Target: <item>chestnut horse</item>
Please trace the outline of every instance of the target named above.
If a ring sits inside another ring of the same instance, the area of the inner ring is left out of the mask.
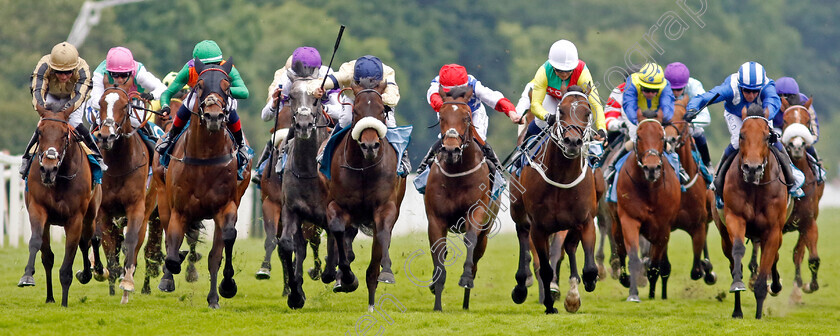
[[[307,244],[303,222],[322,228],[326,227],[327,220],[324,206],[327,194],[327,178],[318,172],[317,154],[320,144],[328,137],[325,114],[320,100],[306,93],[307,82],[319,79],[310,77],[294,77],[289,91],[292,125],[295,135],[288,147],[287,166],[283,174],[281,193],[263,201],[263,209],[265,220],[277,225],[278,219],[282,224],[282,233],[278,234],[280,250],[278,251],[283,266],[285,283],[290,289],[287,301],[289,307],[295,309],[302,308],[305,302],[305,295],[302,287],[303,281],[303,262],[306,256]],[[299,61],[292,66],[296,73],[303,74]],[[327,273],[336,271],[334,266],[327,268]],[[324,279],[329,280],[335,277],[326,274]],[[268,174],[264,174],[263,178],[264,182]]]
[[[327,211],[328,227],[336,246],[330,245],[331,250],[335,250],[338,256],[339,274],[334,292],[353,292],[358,286],[358,280],[350,268],[349,247],[350,242],[343,238],[353,230],[347,227],[371,229],[374,237],[371,260],[366,273],[369,309],[373,312],[377,282],[395,283],[389,251],[392,230],[399,214],[399,208],[405,192],[405,178],[398,177],[396,173],[399,158],[386,138],[385,109],[382,98],[386,83],[364,78],[352,87],[355,97],[352,112],[351,134],[343,138],[332,155],[331,170],[332,177],[328,187],[329,191]],[[324,273],[332,271],[328,267]]]
[[[565,230],[571,230],[566,238],[577,245],[578,239],[583,242],[584,255],[583,282],[587,291],[594,291],[598,273],[594,260],[595,231],[594,218],[597,210],[596,183],[592,170],[586,166],[583,144],[591,138],[593,118],[586,95],[578,86],[572,86],[564,95],[558,107],[557,122],[551,126],[549,138],[537,152],[537,159],[523,169],[519,180],[511,180],[511,216],[515,222],[520,249],[519,265],[515,276],[517,283],[512,292],[512,300],[519,305],[527,298],[526,280],[529,273],[530,247],[533,243],[540,266],[539,271],[542,293],[549,293],[554,273],[549,265],[549,241],[553,233]],[[579,308],[580,299],[577,287],[580,280],[575,264],[571,262],[570,287],[564,305],[567,311],[574,312]],[[548,314],[557,313],[552,295],[545,295],[543,301]]]
[[[813,146],[814,139],[808,128],[812,118],[808,110],[812,103],[812,98],[802,105],[790,105],[786,99],[782,99],[782,106],[784,113],[784,124],[783,143],[790,156],[793,163],[805,176],[805,183],[802,188],[806,196],[794,200],[793,209],[783,228],[783,232],[799,231],[799,237],[794,248],[793,259],[795,268],[794,289],[792,296],[796,302],[801,298],[800,289],[806,293],[811,293],[819,288],[817,277],[820,264],[820,259],[817,250],[818,231],[817,220],[819,213],[819,202],[823,194],[825,186],[824,182],[818,182],[815,174],[811,167],[806,152],[806,146]],[[806,246],[809,252],[808,267],[811,272],[811,282],[803,284],[800,269],[803,260]]]
[[[684,185],[685,191],[681,194],[679,210],[676,219],[672,224],[672,230],[681,229],[688,233],[692,239],[693,262],[689,277],[694,281],[703,278],[706,284],[711,285],[716,284],[716,275],[712,270],[712,265],[708,257],[708,250],[706,246],[708,223],[712,221],[711,212],[713,204],[713,196],[711,191],[707,188],[698,163],[693,157],[692,152],[695,147],[690,124],[683,120],[686,110],[686,105],[691,97],[686,96],[675,103],[674,114],[670,123],[666,128],[666,141],[670,152],[674,152],[679,156],[680,164],[689,176],[689,181]],[[704,252],[706,257],[701,260]]]
[[[725,177],[723,193],[724,208],[716,213],[714,217],[720,233],[723,252],[730,261],[730,268],[733,280],[729,291],[735,293],[735,300],[732,318],[743,318],[740,301],[740,292],[747,290],[743,282],[742,258],[745,254],[745,238],[749,238],[761,247],[761,258],[754,290],[756,301],[756,319],[760,319],[768,288],[765,284],[772,271],[772,283],[769,287],[772,293],[777,294],[782,288],[776,266],[778,259],[778,252],[782,239],[782,231],[788,211],[788,198],[787,187],[783,182],[781,167],[769,149],[771,136],[770,123],[759,105],[754,103],[748,111],[744,109],[742,113],[743,123],[740,132],[739,151]]]
[[[120,86],[116,84],[106,88],[100,100],[99,129],[98,139],[102,146],[103,158],[110,169],[103,174],[102,185],[103,193],[93,242],[95,260],[94,267],[97,274],[103,274],[102,264],[98,254],[101,241],[107,259],[110,276],[108,276],[110,294],[114,296],[114,283],[119,275],[122,279],[119,286],[124,292],[120,303],[127,304],[129,295],[134,289],[134,273],[137,263],[137,257],[146,235],[146,220],[154,203],[146,205],[146,184],[149,168],[149,153],[140,135],[131,122],[131,114],[135,113],[139,120],[145,120],[131,104],[131,99],[137,97],[137,92],[127,92],[128,85]],[[123,238],[123,227],[115,221],[124,218],[126,231],[124,240],[126,255],[123,269],[119,267],[120,242]]]
[[[29,255],[24,274],[18,283],[19,287],[34,286],[35,257],[39,250],[46,275],[47,303],[55,303],[52,286],[52,269],[54,262],[54,255],[50,247],[50,225],[63,226],[65,231],[65,256],[59,271],[59,278],[62,288],[61,305],[67,307],[69,288],[72,282],[72,268],[77,248],[81,250],[83,256],[87,255],[94,228],[94,223],[101,198],[101,188],[97,185],[92,188],[92,173],[86,153],[80,143],[81,139],[68,123],[70,111],[55,112],[38,107],[37,111],[40,117],[37,129],[39,139],[35,157],[26,177],[25,200],[31,227],[31,237],[29,243]],[[83,257],[83,269],[75,274],[81,284],[87,284],[92,276],[89,259]]]
[[[182,134],[182,139],[173,145],[170,163],[165,175],[165,197],[158,200],[160,216],[166,230],[166,257],[165,264],[168,271],[174,274],[180,273],[182,259],[178,251],[188,230],[195,233],[195,225],[206,219],[213,219],[215,224],[213,243],[208,260],[211,287],[207,299],[210,308],[219,308],[219,297],[232,298],[237,292],[232,264],[233,246],[237,235],[235,227],[239,202],[248,185],[250,170],[246,168],[244,180],[237,182],[237,165],[234,140],[225,130],[228,113],[228,103],[230,83],[229,73],[233,64],[231,59],[221,66],[203,63],[195,58],[195,70],[199,74],[197,83],[186,102],[193,104],[189,128]],[[224,277],[217,290],[217,276],[221,263],[223,248],[225,255]]]
[[[665,143],[663,126],[655,111],[650,110],[638,113],[637,138],[631,151],[620,171],[616,182],[618,222],[613,223],[615,239],[624,241],[619,248],[619,259],[624,264],[624,254],[629,255],[630,277],[629,295],[626,301],[639,302],[638,289],[638,278],[643,270],[639,254],[639,238],[642,234],[651,243],[650,252],[650,263],[647,273],[650,289],[649,298],[654,298],[656,281],[661,275],[662,281],[662,299],[667,299],[667,282],[671,269],[667,254],[667,245],[670,237],[671,225],[678,213],[681,196],[679,178],[673,168],[664,157]],[[622,268],[622,273],[626,272],[626,268]]]
[[[499,208],[499,202],[491,199],[491,184],[489,176],[489,168],[483,153],[478,144],[472,124],[472,112],[467,102],[473,94],[471,87],[452,88],[449,92],[439,91],[444,103],[439,113],[442,147],[430,169],[424,200],[428,223],[428,233],[435,274],[431,288],[435,296],[434,310],[438,311],[442,310],[441,297],[446,278],[446,268],[443,264],[446,258],[447,250],[446,238],[448,229],[463,235],[467,250],[463,273],[458,284],[464,288],[463,309],[469,309],[469,296],[474,284],[478,261],[484,254],[487,245],[488,235]]]

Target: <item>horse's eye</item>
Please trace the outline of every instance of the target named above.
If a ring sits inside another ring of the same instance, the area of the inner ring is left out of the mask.
[[[739,138],[740,140],[744,140],[745,138],[744,134],[739,134]]]

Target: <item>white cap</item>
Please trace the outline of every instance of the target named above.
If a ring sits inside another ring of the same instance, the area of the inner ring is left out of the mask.
[[[562,71],[569,71],[574,69],[578,64],[578,53],[575,45],[571,42],[567,40],[559,40],[552,45],[549,52],[548,59],[549,63],[555,68]]]

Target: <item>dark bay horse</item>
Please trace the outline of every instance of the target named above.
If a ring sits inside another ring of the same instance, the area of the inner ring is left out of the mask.
[[[708,256],[708,250],[706,246],[706,240],[708,228],[708,223],[712,221],[711,212],[713,201],[711,193],[706,186],[697,161],[693,159],[692,151],[695,146],[689,123],[683,120],[686,110],[686,105],[690,99],[687,95],[682,99],[676,102],[673,116],[670,125],[666,126],[666,141],[670,150],[678,154],[680,161],[680,165],[684,168],[690,179],[684,186],[686,190],[681,194],[679,210],[676,219],[672,224],[672,230],[680,229],[688,233],[692,239],[693,262],[689,277],[694,281],[703,278],[706,284],[711,285],[716,284],[716,275],[712,270],[712,266]],[[701,259],[704,253],[706,258]]]
[[[793,163],[805,176],[805,182],[803,189],[805,196],[794,200],[791,213],[785,224],[783,232],[799,231],[799,236],[794,249],[793,258],[795,270],[794,289],[791,295],[794,302],[799,302],[801,298],[800,290],[809,293],[818,290],[817,276],[820,264],[820,259],[817,249],[818,234],[817,219],[819,212],[819,202],[824,192],[825,184],[817,180],[806,153],[806,148],[813,145],[814,140],[808,128],[812,118],[808,110],[812,103],[812,98],[802,105],[792,105],[784,98],[781,105],[784,112],[784,124],[783,143],[790,156]],[[808,267],[811,272],[811,281],[803,284],[801,273],[801,265],[805,252],[806,247],[809,252]]]
[[[667,281],[670,274],[670,263],[667,257],[668,242],[670,237],[671,225],[678,214],[681,196],[679,178],[673,168],[664,157],[665,145],[663,126],[655,111],[638,112],[637,138],[626,162],[617,173],[617,212],[619,220],[613,224],[617,240],[623,240],[623,248],[619,248],[619,258],[623,265],[624,261],[623,251],[629,256],[630,276],[630,289],[627,301],[639,302],[637,280],[642,271],[642,265],[639,256],[639,238],[641,234],[651,243],[650,252],[650,263],[647,273],[650,289],[649,298],[655,298],[655,286],[658,278],[662,277],[662,299],[667,299]]]
[[[366,275],[369,309],[374,310],[376,282],[395,283],[389,251],[392,230],[399,214],[399,208],[405,193],[405,178],[397,177],[396,170],[399,159],[396,152],[386,139],[385,110],[382,98],[386,83],[363,78],[360,83],[351,86],[355,96],[351,134],[343,139],[336,148],[332,158],[327,211],[329,230],[335,245],[330,248],[336,250],[340,276],[337,276],[336,292],[353,292],[358,286],[358,280],[350,268],[348,242],[343,238],[355,228],[371,229],[374,237],[371,259]],[[330,272],[329,267],[324,273]]]
[[[232,298],[237,292],[232,264],[233,248],[237,234],[235,227],[239,202],[248,185],[251,170],[246,169],[244,181],[237,181],[237,165],[234,140],[226,131],[230,82],[229,73],[233,64],[231,58],[223,65],[206,65],[195,58],[195,69],[199,74],[197,83],[188,102],[194,104],[189,126],[177,143],[173,145],[170,165],[166,172],[164,198],[158,200],[160,216],[166,230],[166,257],[165,264],[168,271],[174,274],[180,273],[182,259],[179,249],[187,232],[197,232],[196,224],[205,219],[213,219],[215,224],[213,243],[208,260],[211,287],[207,299],[210,308],[219,308],[219,297]],[[217,290],[217,278],[223,251],[225,255],[224,277]]]
[[[319,99],[306,93],[307,83],[318,78],[306,77],[295,77],[289,90],[290,108],[292,112],[292,125],[295,136],[289,145],[289,151],[282,181],[282,191],[277,197],[280,208],[267,209],[265,201],[263,207],[265,220],[275,223],[280,219],[282,231],[279,235],[279,252],[283,266],[286,283],[291,290],[288,296],[287,303],[290,308],[297,309],[302,308],[305,302],[305,295],[302,287],[303,279],[303,262],[306,256],[307,242],[304,232],[303,222],[322,228],[327,228],[327,219],[324,205],[327,197],[327,179],[318,170],[317,155],[320,145],[328,136],[325,114]],[[292,66],[299,75],[303,73],[302,63],[296,63]],[[327,273],[336,271],[334,266],[327,268]],[[326,280],[335,277],[327,275]]]
[[[549,138],[538,151],[537,159],[528,166],[524,167],[520,179],[511,181],[511,217],[515,220],[520,249],[519,266],[515,276],[517,283],[512,293],[512,300],[518,304],[524,302],[527,296],[526,280],[529,273],[530,247],[532,241],[540,264],[539,273],[543,293],[550,293],[550,283],[555,274],[549,266],[549,241],[553,233],[565,230],[571,230],[566,238],[576,245],[578,240],[582,241],[584,253],[583,282],[587,291],[594,291],[598,273],[594,260],[595,230],[594,219],[597,208],[596,183],[592,170],[587,167],[583,152],[583,144],[591,138],[593,118],[585,93],[578,86],[572,86],[563,97],[557,111],[557,122],[551,126]],[[577,286],[581,281],[574,262],[570,262],[570,288],[565,303],[566,311],[575,312],[581,303]],[[543,301],[548,314],[557,313],[552,296],[545,295]],[[574,259],[574,255],[570,253],[570,261]]]
[[[492,188],[489,175],[489,168],[483,153],[473,135],[472,112],[467,102],[474,92],[468,87],[452,89],[448,92],[440,91],[444,104],[439,113],[442,147],[430,169],[424,200],[428,223],[428,234],[434,269],[435,278],[431,287],[435,297],[434,310],[442,310],[441,298],[447,272],[444,263],[447,254],[446,239],[448,230],[464,235],[467,250],[463,273],[458,284],[465,289],[462,309],[468,309],[470,292],[473,287],[478,262],[484,254],[487,245],[488,235],[499,208],[499,201],[491,200]]]
[[[756,319],[761,319],[764,300],[768,292],[768,286],[764,286],[772,272],[772,283],[769,288],[772,293],[778,293],[782,287],[776,267],[778,252],[782,239],[782,231],[788,212],[788,195],[779,164],[770,151],[770,123],[759,105],[754,103],[749,110],[742,111],[743,123],[740,132],[739,151],[725,177],[723,195],[724,208],[714,215],[721,237],[723,252],[730,261],[730,268],[733,278],[730,291],[735,293],[735,300],[732,318],[743,318],[740,301],[740,292],[745,291],[746,287],[743,281],[742,259],[745,254],[745,238],[749,238],[761,247],[761,258],[754,290],[756,301]]]
[[[24,274],[18,283],[19,287],[34,286],[35,257],[39,250],[46,275],[47,303],[55,302],[52,287],[52,269],[54,262],[54,255],[50,247],[50,225],[63,226],[65,231],[65,256],[59,271],[59,278],[62,289],[61,305],[67,307],[69,288],[72,282],[72,268],[77,248],[81,250],[83,256],[87,255],[93,233],[95,221],[102,193],[99,185],[92,187],[92,172],[85,151],[80,143],[81,139],[68,123],[70,111],[55,112],[38,107],[37,111],[40,117],[37,129],[39,139],[35,157],[26,176],[25,200],[31,227],[31,237],[29,243],[29,255]],[[75,274],[81,284],[87,284],[92,276],[89,259],[83,257],[83,269]]]
[[[135,92],[127,92],[127,85],[123,86],[114,85],[106,88],[100,100],[99,131],[98,139],[101,144],[103,157],[110,169],[103,174],[102,185],[103,194],[94,237],[92,242],[95,259],[94,268],[96,273],[104,275],[98,251],[100,242],[104,248],[109,270],[109,284],[110,294],[114,296],[114,283],[119,275],[122,279],[119,286],[124,292],[120,303],[127,304],[129,295],[135,289],[134,278],[138,255],[146,235],[146,219],[149,213],[146,202],[146,183],[148,175],[149,153],[140,135],[133,126],[130,119],[132,113],[136,114],[139,120],[145,120],[131,104],[131,99],[139,95]],[[124,243],[126,253],[124,267],[119,268],[120,240]],[[123,241],[123,227],[121,223],[125,223],[125,233]],[[120,217],[125,221],[118,224]]]

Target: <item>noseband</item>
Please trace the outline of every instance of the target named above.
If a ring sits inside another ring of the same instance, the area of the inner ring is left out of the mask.
[[[57,149],[51,147],[42,152],[38,153],[38,159],[39,165],[43,166],[43,162],[44,158],[53,160],[58,159],[57,167],[61,167],[62,164],[66,156],[66,152],[69,146],[70,140],[71,142],[72,131],[68,121],[52,118],[41,118],[40,122],[47,121],[59,122],[65,124],[67,129],[68,129],[67,138],[62,148],[61,154],[58,153]],[[71,179],[76,176],[75,175],[68,177]],[[38,130],[39,135],[41,130]]]
[[[205,123],[205,108],[210,106],[217,105],[223,110],[223,123],[227,123],[230,111],[230,105],[228,101],[230,97],[230,90],[224,91],[220,87],[214,87],[202,93],[203,97],[198,97],[201,101],[198,107],[199,113],[191,112],[197,115],[202,123]],[[206,68],[198,76],[199,80],[207,71],[217,71],[223,73],[225,77],[225,80],[230,81],[228,73],[219,68]],[[221,98],[210,94],[217,93]]]

